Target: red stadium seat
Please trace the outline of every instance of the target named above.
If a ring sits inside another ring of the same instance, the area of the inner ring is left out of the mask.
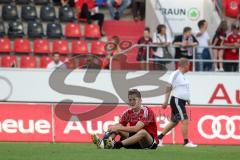
[[[84,33],[86,38],[100,38],[101,36],[100,29],[98,25],[96,24],[86,24],[85,27],[85,33]]]
[[[106,54],[105,47],[105,43],[100,41],[92,41],[91,46],[91,53],[97,55],[101,56],[105,56]]]
[[[0,53],[10,53],[11,51],[11,43],[9,39],[7,38],[0,38]]]
[[[6,55],[8,56],[2,56],[1,61],[1,67],[17,67],[17,65],[16,56],[12,56]]]
[[[21,56],[20,63],[20,68],[35,68],[37,67],[36,63],[37,65],[36,61],[36,57],[32,56]]]
[[[52,57],[44,56],[42,58],[41,56],[40,63],[40,68],[46,68],[48,64],[52,61]]]
[[[57,53],[56,52],[60,54],[69,54],[69,49],[68,42],[65,40],[54,40],[53,43],[53,53]]]
[[[89,53],[87,43],[86,41],[72,41],[72,52],[71,50],[72,54],[88,54]]]
[[[35,40],[34,41],[34,53],[39,54],[49,54],[50,52],[50,45],[48,40],[46,39],[37,39]]]
[[[30,41],[28,39],[24,39],[18,38],[19,39],[15,39],[14,42],[14,52],[17,53],[29,53],[31,52],[30,45]]]
[[[65,27],[65,36],[68,38],[80,38],[82,36],[81,33],[81,29],[79,24],[73,23],[67,23]]]

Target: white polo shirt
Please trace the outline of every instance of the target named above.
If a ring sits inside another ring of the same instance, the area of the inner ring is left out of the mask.
[[[168,82],[171,84],[172,88],[172,96],[176,97],[180,99],[186,100],[186,101],[190,100],[190,93],[189,82],[179,70],[174,71],[172,74],[171,74]]]
[[[65,64],[62,63],[64,62],[59,61],[57,64],[53,61],[51,62],[47,65],[48,70],[49,69],[54,69],[58,68],[65,69],[66,68]]]
[[[207,32],[206,30],[202,35],[198,37],[196,36],[197,41],[198,39],[199,45],[200,46],[208,46],[209,44],[208,43],[210,39],[210,37],[208,33]],[[202,48],[198,48],[197,51],[198,53],[202,53],[204,49],[205,48],[200,47]]]

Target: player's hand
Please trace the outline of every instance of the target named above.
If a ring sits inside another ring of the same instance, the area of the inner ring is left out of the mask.
[[[112,132],[117,132],[119,129],[119,127],[117,126],[112,126],[108,129]]]

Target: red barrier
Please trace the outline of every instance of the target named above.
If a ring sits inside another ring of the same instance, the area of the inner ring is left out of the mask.
[[[52,123],[51,114],[51,110],[50,105],[36,104],[0,104],[0,141],[42,141],[51,142],[52,140],[52,129],[51,125]]]
[[[76,114],[80,112],[82,113],[94,109],[97,105],[72,105],[70,109],[72,116],[70,116],[68,121],[62,120],[63,119],[55,114],[52,118],[51,105],[33,104],[0,104],[0,141],[45,141],[49,142],[53,141],[60,142],[91,142],[90,134],[97,133],[101,137],[105,130],[107,130],[108,126],[117,123],[122,113],[127,107],[126,105],[118,106],[112,111],[100,117],[87,121],[79,121]],[[194,143],[203,144],[238,145],[240,144],[240,108],[222,107],[209,107],[200,106],[196,107],[187,108],[190,121],[189,122],[189,137]],[[158,132],[160,133],[168,123],[170,118],[170,108],[164,110],[157,106],[150,106],[157,116],[157,120]],[[181,133],[181,124],[178,125],[174,131],[169,133],[164,139],[164,143],[174,143],[183,144],[183,139]]]
[[[195,143],[200,144],[210,144],[231,145],[235,145],[240,144],[240,108],[215,107],[192,107],[191,110],[191,120],[189,124],[189,136],[191,140]],[[178,125],[175,131],[175,132],[179,134],[176,134],[176,143],[183,143],[183,139],[180,133],[181,129]]]

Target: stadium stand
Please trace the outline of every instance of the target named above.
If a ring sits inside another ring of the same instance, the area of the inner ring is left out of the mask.
[[[104,42],[96,41],[92,41],[91,46],[91,53],[99,56],[105,56],[106,54],[105,47],[105,43]]]
[[[11,3],[15,0],[0,0],[0,3],[5,4]]]
[[[46,68],[48,64],[52,61],[52,57],[46,56],[42,56],[40,60],[40,68]]]
[[[43,6],[42,5],[40,12],[40,17],[42,21],[50,22],[51,21],[55,21],[57,17],[56,18],[56,14],[54,6],[50,4],[48,4]]]
[[[64,55],[69,54],[69,49],[68,42],[65,40],[54,40],[53,43],[53,48],[52,52],[55,53],[63,54]]]
[[[76,23],[67,23],[65,26],[65,34],[66,38],[80,38],[82,37],[81,28],[80,24]]]
[[[8,68],[12,67],[16,67],[17,65],[17,61],[16,56],[4,55],[6,56],[2,56],[1,59],[1,67],[8,67]]]
[[[7,38],[1,38],[0,41],[0,47],[1,45],[0,49],[0,53],[10,53],[11,51],[11,41]]]
[[[35,56],[21,56],[20,59],[21,57],[20,62],[20,68],[36,68],[37,66],[37,61]]]
[[[19,4],[27,4],[31,1],[27,0],[16,0],[16,3]]]
[[[49,3],[51,1],[47,0],[34,0],[34,3],[37,5],[44,5]]]
[[[37,11],[35,6],[31,4],[27,4],[29,5],[23,5],[21,11],[21,17],[23,21],[33,21],[37,19]]]
[[[63,35],[62,28],[61,24],[58,22],[51,22],[47,24],[47,37],[50,39],[57,39],[62,38]]]
[[[86,24],[85,27],[84,36],[87,38],[100,38],[101,36],[100,30],[98,25],[94,24]]]
[[[5,4],[4,6],[3,4],[2,11],[2,19],[6,21],[15,21],[19,18],[18,13],[17,6],[14,4]]]
[[[6,33],[5,32],[5,26],[3,22],[4,21],[0,21],[0,37],[4,37]]]
[[[35,0],[31,1],[27,0],[16,0],[15,2],[11,0],[0,0],[0,6],[2,9],[2,19],[0,22],[0,44],[1,42],[0,52],[5,54],[26,53],[31,55],[36,54],[37,61],[41,61],[42,55],[50,55],[51,53],[58,52],[61,54],[70,56],[80,54],[86,54],[105,55],[104,48],[105,43],[100,41],[108,39],[113,36],[116,35],[120,37],[121,41],[129,41],[132,43],[136,43],[138,38],[142,36],[145,25],[145,21],[134,22],[129,14],[130,9],[126,10],[127,19],[118,21],[112,20],[106,7],[100,8],[101,12],[105,14],[106,20],[103,29],[106,34],[106,38],[102,38],[99,27],[93,20],[90,25],[86,21],[77,19],[77,15],[75,15],[75,8],[72,8],[68,5],[63,5],[57,4],[50,0]],[[235,17],[239,10],[236,11],[236,6],[240,7],[237,0],[222,0],[223,11],[228,15],[226,16]],[[129,61],[136,62],[137,49],[132,49],[126,56]],[[106,6],[106,0],[96,0],[96,6]],[[19,40],[19,38],[29,42],[24,42],[24,47],[16,47]],[[227,13],[230,8],[235,9],[235,11]],[[35,66],[43,68],[44,65],[37,65]]]
[[[73,8],[69,7],[71,6],[66,5],[65,6],[61,6],[59,9],[59,20],[62,22],[73,22],[75,18],[75,14]]]
[[[30,45],[30,41],[27,39],[15,39],[14,42],[14,52],[17,53],[28,53],[28,55],[31,51]]]
[[[42,23],[35,21],[33,22],[28,22],[28,37],[33,39],[38,38],[42,38],[44,35],[44,31]]]
[[[22,22],[20,21],[12,21],[14,22],[9,22],[8,27],[8,34],[9,38],[13,38],[11,39],[17,38],[21,38],[25,35],[24,31],[24,27]]]
[[[72,40],[71,46],[72,50],[71,51],[72,54],[88,54],[89,53],[88,49],[87,42],[82,40],[81,41],[77,40],[73,41]]]
[[[35,39],[34,41],[34,45],[33,49],[34,48],[33,50],[35,54],[47,54],[51,53],[50,48],[50,44],[48,40],[46,39]]]

